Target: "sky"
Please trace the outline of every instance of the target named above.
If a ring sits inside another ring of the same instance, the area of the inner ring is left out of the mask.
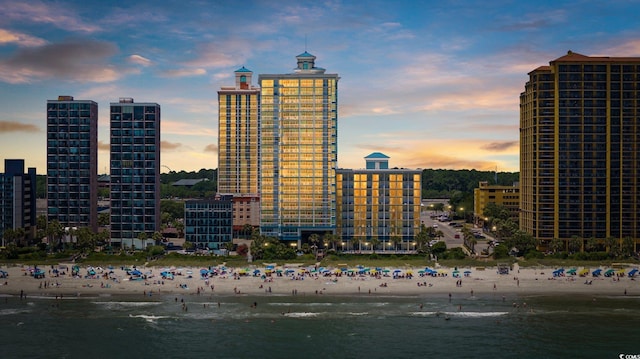
[[[99,104],[99,173],[109,173],[109,104],[127,96],[138,102],[155,102],[161,104],[161,172],[217,168],[217,91],[223,86],[234,86],[234,71],[243,66],[254,72],[254,86],[260,74],[291,74],[296,66],[296,56],[306,51],[316,56],[316,65],[340,76],[338,87],[338,167],[358,169],[365,167],[364,157],[375,151],[388,155],[390,167],[519,171],[519,97],[531,71],[571,51],[590,56],[640,56],[640,1],[630,0],[591,1],[451,0],[427,1],[341,0],[315,1],[298,0],[258,1],[188,1],[0,0],[0,172],[4,172],[4,158],[25,158],[25,167],[36,167],[38,174],[46,174],[46,101],[68,94],[78,100],[93,100]]]

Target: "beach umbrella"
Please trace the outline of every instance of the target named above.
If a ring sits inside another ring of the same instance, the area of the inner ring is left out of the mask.
[[[629,271],[628,276],[632,278],[638,273],[638,269],[636,268],[633,269]]]
[[[382,272],[384,273],[388,273],[391,271],[388,269],[383,269]]]
[[[573,269],[568,270],[566,273],[570,275],[576,275],[577,269],[575,268],[571,268]]]
[[[612,269],[608,269],[604,274],[605,277],[609,277],[613,275],[615,272],[616,271]]]
[[[255,269],[253,272],[254,275],[259,274],[260,274],[260,270],[259,269]]]
[[[142,271],[141,273],[140,271],[136,269],[136,270],[131,271],[130,274],[135,276],[139,276],[142,275]]]

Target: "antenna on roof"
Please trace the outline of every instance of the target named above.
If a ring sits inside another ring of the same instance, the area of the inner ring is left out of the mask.
[[[305,53],[307,50],[307,35],[305,32]]]
[[[494,176],[494,180],[496,185],[498,184],[497,173],[498,169],[497,165],[496,168]]]

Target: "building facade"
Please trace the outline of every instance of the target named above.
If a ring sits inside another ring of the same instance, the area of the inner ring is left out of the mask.
[[[389,168],[387,155],[379,153],[373,153],[366,157],[366,169],[355,170],[351,169],[338,169],[336,174],[337,192],[337,210],[339,214],[337,222],[337,233],[345,243],[345,249],[361,250],[359,249],[371,250],[374,243],[378,243],[377,248],[381,250],[404,249],[415,249],[415,236],[420,230],[421,194],[421,177],[422,171],[418,169]],[[399,239],[402,243],[393,243]],[[394,247],[399,244],[399,248]]]
[[[484,222],[484,210],[488,203],[492,203],[504,207],[509,210],[510,215],[516,224],[519,219],[520,203],[519,184],[515,182],[513,186],[495,185],[491,185],[486,181],[479,182],[479,187],[474,189],[474,218],[476,223],[479,224]]]
[[[32,239],[35,237],[36,225],[36,168],[29,168],[27,173],[24,172],[24,160],[18,159],[5,159],[4,166],[5,172],[0,174],[0,236],[3,248],[6,244],[4,233],[8,229],[16,231],[20,229],[24,230],[25,239]]]
[[[631,238],[637,246],[640,230],[640,167],[638,163],[640,140],[640,88],[640,58],[618,57],[590,57],[571,52],[530,72],[524,91],[520,96],[520,187],[521,205],[520,228],[547,244],[553,239],[567,240],[576,237],[585,240],[592,238],[599,240],[612,237],[618,239]]]
[[[98,106],[96,102],[88,100],[76,100],[71,96],[59,96],[57,100],[47,100],[47,216],[49,221],[57,220],[63,227],[88,227],[96,232],[98,226],[97,217],[97,199],[98,195],[97,178],[97,146]]]
[[[293,74],[261,74],[258,79],[261,90],[261,127],[260,174],[261,232],[265,235],[300,242],[313,233],[320,234],[336,231],[336,177],[337,159],[338,75],[325,73],[325,69],[314,66],[316,57],[305,51],[296,57],[298,63]]]
[[[260,116],[260,89],[251,85],[253,72],[243,67],[234,72],[235,76],[235,86],[221,88],[218,92],[218,110],[219,114],[218,123],[218,192],[222,194],[245,195],[257,195],[259,191],[259,184]]]
[[[136,103],[130,98],[121,98],[119,102],[110,104],[110,180],[111,196],[110,200],[111,216],[111,237],[112,245],[121,247],[142,249],[153,243],[153,234],[160,231],[160,122],[161,118],[160,105],[156,103]]]
[[[225,243],[232,243],[233,231],[233,227],[232,204],[233,196],[219,196],[215,199],[207,200],[193,200],[185,201],[185,241],[193,243],[197,249],[219,250],[224,249]]]

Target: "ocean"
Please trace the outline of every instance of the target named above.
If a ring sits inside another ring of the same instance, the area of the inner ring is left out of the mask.
[[[45,297],[0,297],[0,357],[5,358],[467,358],[612,358],[640,356],[639,326],[640,320],[640,297],[570,296],[537,296],[523,297],[494,295],[457,297],[435,295],[415,297],[364,296],[198,296],[194,295],[141,297],[124,296],[68,297],[60,299]]]

